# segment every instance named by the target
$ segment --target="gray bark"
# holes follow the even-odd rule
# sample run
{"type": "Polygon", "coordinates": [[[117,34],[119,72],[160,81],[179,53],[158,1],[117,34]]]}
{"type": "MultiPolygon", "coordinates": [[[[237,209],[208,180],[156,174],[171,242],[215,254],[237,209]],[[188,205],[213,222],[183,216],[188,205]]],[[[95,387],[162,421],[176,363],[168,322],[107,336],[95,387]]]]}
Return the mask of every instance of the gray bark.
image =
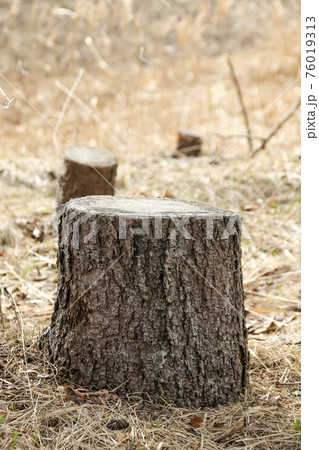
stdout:
{"type": "Polygon", "coordinates": [[[129,198],[95,196],[72,200],[64,206],[59,222],[58,281],[58,292],[51,325],[43,335],[42,341],[47,347],[51,361],[58,367],[60,377],[88,388],[118,388],[118,393],[146,392],[155,399],[162,398],[179,406],[204,407],[236,401],[246,385],[248,357],[246,335],[240,247],[241,221],[238,215],[204,204],[167,199],[129,198]]]}

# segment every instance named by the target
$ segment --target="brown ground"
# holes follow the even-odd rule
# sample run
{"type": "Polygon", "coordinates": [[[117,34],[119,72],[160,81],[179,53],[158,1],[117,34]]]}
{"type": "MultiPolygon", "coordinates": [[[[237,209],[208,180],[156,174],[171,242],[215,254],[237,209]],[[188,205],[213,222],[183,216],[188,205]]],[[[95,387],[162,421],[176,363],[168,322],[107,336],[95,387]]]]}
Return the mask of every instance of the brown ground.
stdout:
{"type": "MultiPolygon", "coordinates": [[[[300,447],[300,216],[300,137],[298,109],[263,150],[251,158],[246,140],[214,135],[246,134],[241,108],[227,62],[226,51],[230,56],[241,86],[254,136],[266,136],[294,106],[300,95],[299,2],[291,0],[285,2],[217,1],[184,2],[176,1],[132,2],[128,0],[86,2],[78,0],[56,5],[52,2],[1,2],[0,21],[4,36],[0,54],[0,86],[9,98],[17,98],[14,107],[0,110],[1,124],[0,147],[0,183],[2,208],[0,214],[0,279],[2,312],[0,344],[0,440],[4,448],[92,449],[105,448],[142,449],[296,449],[300,447]],[[240,404],[209,411],[185,411],[166,404],[158,405],[137,398],[123,399],[106,395],[81,399],[76,394],[69,396],[57,386],[44,355],[37,350],[37,333],[49,322],[56,289],[56,238],[51,234],[50,219],[55,203],[56,176],[67,143],[105,146],[115,153],[120,163],[116,188],[123,195],[164,196],[202,201],[239,212],[244,219],[243,262],[249,342],[251,351],[250,388],[240,404]],[[171,159],[179,129],[193,129],[204,137],[204,154],[197,158],[171,159]],[[121,431],[110,430],[106,425],[111,419],[126,418],[129,427],[121,431]],[[67,95],[78,76],[78,83],[68,104],[64,107],[67,95]],[[203,416],[199,429],[190,425],[191,418],[203,416]]],[[[1,105],[6,102],[0,93],[1,105]]]]}

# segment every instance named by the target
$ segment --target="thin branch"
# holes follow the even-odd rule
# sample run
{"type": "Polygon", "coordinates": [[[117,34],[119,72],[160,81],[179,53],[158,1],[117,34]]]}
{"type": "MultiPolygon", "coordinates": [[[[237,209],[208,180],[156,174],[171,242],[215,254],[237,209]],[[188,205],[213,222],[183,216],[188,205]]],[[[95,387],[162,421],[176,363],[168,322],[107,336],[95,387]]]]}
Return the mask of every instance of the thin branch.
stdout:
{"type": "Polygon", "coordinates": [[[244,103],[242,94],[238,78],[237,77],[235,72],[234,67],[230,59],[231,58],[227,58],[228,65],[230,70],[230,73],[234,83],[238,96],[242,109],[242,111],[247,132],[247,139],[249,147],[249,151],[252,152],[253,150],[253,144],[252,139],[249,122],[248,113],[244,103]]]}
{"type": "Polygon", "coordinates": [[[32,286],[33,285],[19,275],[7,261],[3,260],[4,264],[17,279],[26,284],[31,291],[40,298],[45,298],[51,302],[49,303],[54,303],[54,301],[52,298],[52,297],[45,293],[32,286]]]}
{"type": "MultiPolygon", "coordinates": [[[[89,112],[94,121],[98,124],[102,126],[104,130],[107,125],[105,124],[107,123],[102,121],[99,117],[93,110],[93,109],[86,104],[73,92],[72,92],[58,80],[55,80],[55,85],[62,91],[71,97],[74,101],[77,104],[88,112],[89,112]]],[[[114,137],[118,139],[119,143],[126,148],[126,146],[122,138],[110,128],[108,128],[108,130],[114,137]]]]}
{"type": "Polygon", "coordinates": [[[3,105],[1,103],[0,107],[3,109],[8,109],[13,106],[15,102],[15,98],[9,99],[3,90],[3,89],[0,88],[0,92],[4,97],[6,101],[3,105]]]}
{"type": "Polygon", "coordinates": [[[0,322],[3,328],[4,329],[5,329],[4,318],[3,319],[4,315],[4,314],[2,310],[2,298],[4,298],[4,288],[1,288],[0,305],[0,322]]]}
{"type": "Polygon", "coordinates": [[[289,303],[297,304],[300,303],[300,300],[296,299],[290,299],[285,297],[266,294],[259,292],[255,291],[245,290],[245,294],[253,296],[257,296],[270,299],[283,301],[289,303]]]}
{"type": "Polygon", "coordinates": [[[294,114],[300,106],[301,104],[301,97],[288,114],[281,119],[280,121],[273,129],[266,138],[264,138],[262,143],[258,147],[254,149],[251,155],[253,157],[260,151],[264,149],[270,140],[279,130],[294,114]]]}
{"type": "Polygon", "coordinates": [[[242,138],[256,140],[264,141],[265,138],[260,136],[256,136],[245,134],[226,134],[214,132],[211,133],[211,134],[220,138],[225,139],[231,139],[235,138],[238,139],[242,138]]]}
{"type": "Polygon", "coordinates": [[[113,75],[113,72],[108,64],[102,57],[95,45],[91,36],[87,36],[84,40],[85,43],[95,58],[97,62],[99,67],[104,70],[110,75],[113,75]]]}
{"type": "Polygon", "coordinates": [[[23,351],[25,367],[26,369],[26,374],[32,405],[34,405],[33,397],[30,379],[29,376],[28,365],[27,361],[25,344],[24,337],[24,331],[22,315],[11,292],[9,292],[14,309],[17,319],[21,332],[21,338],[23,351]]]}
{"type": "Polygon", "coordinates": [[[53,132],[52,138],[55,148],[58,149],[58,145],[56,136],[59,128],[63,119],[64,114],[72,97],[72,96],[78,85],[82,77],[84,72],[84,68],[81,68],[75,80],[71,89],[68,94],[61,111],[57,122],[53,132]]]}
{"type": "Polygon", "coordinates": [[[236,433],[241,430],[244,426],[245,424],[243,416],[241,419],[240,419],[227,431],[218,436],[214,439],[214,442],[219,442],[232,435],[236,433]]]}

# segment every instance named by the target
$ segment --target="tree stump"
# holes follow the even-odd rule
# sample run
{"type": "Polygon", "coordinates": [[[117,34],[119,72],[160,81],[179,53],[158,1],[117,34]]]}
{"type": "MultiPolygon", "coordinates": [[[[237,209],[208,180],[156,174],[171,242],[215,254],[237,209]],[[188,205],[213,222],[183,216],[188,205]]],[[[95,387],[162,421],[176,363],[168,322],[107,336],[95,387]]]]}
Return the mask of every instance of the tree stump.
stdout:
{"type": "Polygon", "coordinates": [[[42,342],[47,347],[51,361],[59,370],[60,377],[87,388],[117,388],[119,394],[146,393],[155,399],[162,398],[178,406],[191,407],[204,407],[236,401],[246,384],[248,359],[240,251],[241,221],[239,215],[204,204],[171,199],[125,198],[105,196],[94,196],[71,200],[64,206],[59,221],[58,290],[51,326],[43,333],[42,342]]]}
{"type": "Polygon", "coordinates": [[[117,161],[115,157],[110,151],[106,149],[84,146],[74,146],[66,149],[63,165],[59,178],[58,185],[57,204],[58,208],[72,198],[76,198],[91,195],[114,195],[114,186],[117,168],[117,161]]]}
{"type": "Polygon", "coordinates": [[[186,156],[199,156],[200,152],[201,152],[202,140],[201,136],[193,131],[186,130],[184,131],[180,131],[178,134],[177,150],[176,157],[181,155],[186,156]]]}

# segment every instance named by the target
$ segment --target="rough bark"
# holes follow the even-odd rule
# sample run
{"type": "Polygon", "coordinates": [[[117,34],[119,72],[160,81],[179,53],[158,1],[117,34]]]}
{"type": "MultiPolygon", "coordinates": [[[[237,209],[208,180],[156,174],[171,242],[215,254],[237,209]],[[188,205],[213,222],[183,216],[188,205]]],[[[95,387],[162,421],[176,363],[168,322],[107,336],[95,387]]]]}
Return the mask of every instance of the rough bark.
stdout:
{"type": "Polygon", "coordinates": [[[88,388],[118,388],[118,393],[146,392],[155,399],[162,398],[179,406],[196,407],[212,406],[236,401],[246,384],[248,358],[245,326],[240,243],[241,221],[238,215],[204,204],[167,199],[127,198],[95,196],[72,200],[64,207],[60,218],[58,262],[59,276],[57,297],[51,325],[43,335],[42,341],[47,347],[51,360],[58,368],[61,377],[88,388]]]}
{"type": "Polygon", "coordinates": [[[72,198],[77,198],[92,195],[114,195],[114,186],[117,168],[117,162],[115,157],[110,151],[93,147],[79,146],[67,148],[63,164],[58,183],[57,204],[58,208],[72,198]]]}

